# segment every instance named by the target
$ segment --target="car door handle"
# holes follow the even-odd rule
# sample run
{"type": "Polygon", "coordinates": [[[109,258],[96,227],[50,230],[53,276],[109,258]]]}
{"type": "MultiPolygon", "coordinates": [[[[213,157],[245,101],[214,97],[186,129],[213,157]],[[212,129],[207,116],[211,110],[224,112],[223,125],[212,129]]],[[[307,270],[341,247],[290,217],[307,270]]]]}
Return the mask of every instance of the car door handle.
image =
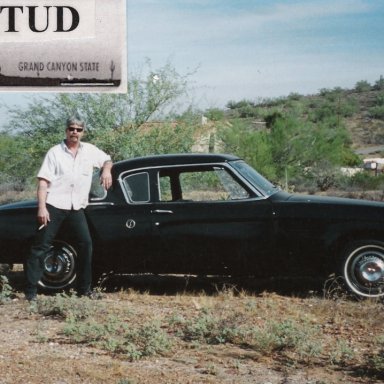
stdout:
{"type": "Polygon", "coordinates": [[[173,214],[173,211],[171,210],[167,210],[157,209],[155,210],[151,210],[151,213],[154,214],[173,214]]]}

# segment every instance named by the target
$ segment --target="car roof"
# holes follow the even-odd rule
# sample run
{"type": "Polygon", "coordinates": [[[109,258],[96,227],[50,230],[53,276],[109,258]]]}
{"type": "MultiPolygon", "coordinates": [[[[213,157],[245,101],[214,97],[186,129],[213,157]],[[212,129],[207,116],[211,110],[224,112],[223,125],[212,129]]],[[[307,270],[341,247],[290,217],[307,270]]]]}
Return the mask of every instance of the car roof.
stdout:
{"type": "Polygon", "coordinates": [[[225,162],[237,160],[241,158],[227,154],[195,154],[189,153],[187,154],[172,154],[138,157],[117,162],[114,165],[114,171],[118,173],[125,170],[146,167],[153,167],[170,165],[197,164],[225,162]]]}

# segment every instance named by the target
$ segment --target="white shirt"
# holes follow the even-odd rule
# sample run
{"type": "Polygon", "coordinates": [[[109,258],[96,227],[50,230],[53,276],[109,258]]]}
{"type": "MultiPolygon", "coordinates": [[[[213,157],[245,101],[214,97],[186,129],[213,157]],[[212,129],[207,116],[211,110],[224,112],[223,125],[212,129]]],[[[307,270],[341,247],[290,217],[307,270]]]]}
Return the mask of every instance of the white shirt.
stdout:
{"type": "Polygon", "coordinates": [[[88,197],[90,190],[92,179],[93,169],[102,167],[105,162],[111,160],[110,156],[90,143],[80,143],[76,156],[72,154],[63,140],[63,142],[51,148],[46,155],[37,177],[45,179],[49,182],[48,194],[46,202],[56,208],[69,210],[72,209],[76,210],[87,207],[88,202],[88,197]]]}

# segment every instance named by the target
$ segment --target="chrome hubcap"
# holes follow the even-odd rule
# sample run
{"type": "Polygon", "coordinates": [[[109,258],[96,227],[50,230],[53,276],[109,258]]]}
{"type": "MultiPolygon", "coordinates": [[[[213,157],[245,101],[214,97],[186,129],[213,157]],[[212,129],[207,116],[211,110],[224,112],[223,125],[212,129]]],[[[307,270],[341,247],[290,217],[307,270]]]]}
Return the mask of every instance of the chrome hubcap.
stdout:
{"type": "Polygon", "coordinates": [[[54,253],[47,256],[45,260],[45,274],[55,281],[59,281],[69,273],[71,272],[72,266],[72,262],[69,256],[65,254],[56,254],[54,253]]]}
{"type": "Polygon", "coordinates": [[[349,255],[345,267],[345,279],[351,289],[356,293],[362,296],[371,297],[378,297],[384,295],[384,250],[381,246],[370,245],[368,246],[364,246],[356,250],[349,255]]]}
{"type": "Polygon", "coordinates": [[[48,288],[60,289],[65,287],[72,283],[76,277],[75,268],[75,263],[76,255],[72,247],[63,242],[56,242],[56,243],[47,254],[44,260],[44,274],[39,283],[42,286],[48,288]]]}
{"type": "Polygon", "coordinates": [[[362,281],[367,283],[374,284],[381,281],[384,275],[384,260],[374,255],[372,255],[364,258],[358,263],[357,267],[358,269],[356,274],[360,277],[362,281]]]}

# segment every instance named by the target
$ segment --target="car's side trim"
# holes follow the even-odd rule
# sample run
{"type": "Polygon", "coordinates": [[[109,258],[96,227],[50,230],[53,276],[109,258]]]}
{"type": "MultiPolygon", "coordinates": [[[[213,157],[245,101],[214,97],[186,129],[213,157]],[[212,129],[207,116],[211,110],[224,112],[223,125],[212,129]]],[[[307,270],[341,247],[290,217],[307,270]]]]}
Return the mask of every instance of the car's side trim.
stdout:
{"type": "Polygon", "coordinates": [[[100,206],[104,205],[108,206],[112,206],[115,204],[112,202],[91,202],[87,205],[90,206],[100,206]]]}

